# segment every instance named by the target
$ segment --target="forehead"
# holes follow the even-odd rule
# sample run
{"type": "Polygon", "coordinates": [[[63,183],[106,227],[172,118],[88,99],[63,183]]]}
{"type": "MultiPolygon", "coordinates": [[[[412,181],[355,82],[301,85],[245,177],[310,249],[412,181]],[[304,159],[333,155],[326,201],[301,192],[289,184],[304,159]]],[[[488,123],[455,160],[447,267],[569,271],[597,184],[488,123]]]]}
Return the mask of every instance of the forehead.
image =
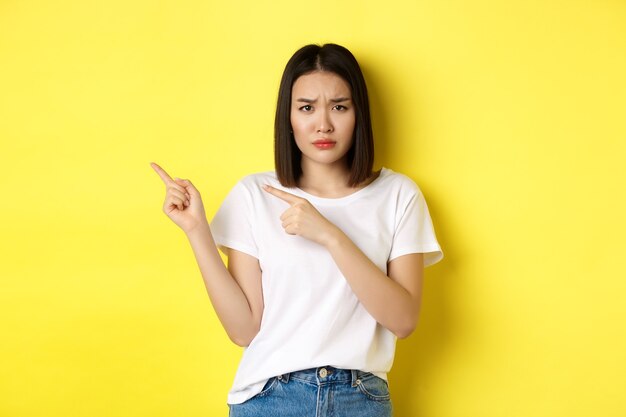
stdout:
{"type": "Polygon", "coordinates": [[[351,90],[349,84],[342,78],[335,73],[324,71],[316,71],[316,72],[305,74],[296,79],[292,87],[292,96],[305,97],[316,97],[320,95],[332,97],[340,96],[347,97],[351,97],[351,90]]]}

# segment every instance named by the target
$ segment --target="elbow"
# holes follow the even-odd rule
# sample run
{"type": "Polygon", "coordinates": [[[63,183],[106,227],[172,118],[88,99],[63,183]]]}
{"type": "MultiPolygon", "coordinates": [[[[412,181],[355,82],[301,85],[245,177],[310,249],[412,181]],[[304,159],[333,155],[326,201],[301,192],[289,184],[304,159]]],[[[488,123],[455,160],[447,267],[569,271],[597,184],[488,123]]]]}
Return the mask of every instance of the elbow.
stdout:
{"type": "Polygon", "coordinates": [[[230,335],[229,333],[229,339],[235,344],[241,347],[248,347],[254,338],[255,335],[250,336],[244,335],[230,335]]]}
{"type": "Polygon", "coordinates": [[[415,330],[417,326],[417,317],[410,317],[403,321],[403,323],[399,323],[392,331],[398,339],[404,339],[410,336],[415,330]]]}
{"type": "Polygon", "coordinates": [[[234,335],[229,335],[229,339],[235,344],[241,347],[246,347],[250,344],[252,339],[234,335]]]}
{"type": "Polygon", "coordinates": [[[404,339],[408,337],[412,334],[415,329],[415,326],[411,327],[406,327],[397,329],[393,332],[398,339],[404,339]]]}
{"type": "Polygon", "coordinates": [[[259,329],[258,328],[252,329],[248,331],[230,332],[227,333],[230,340],[235,344],[241,347],[248,347],[252,341],[258,333],[259,329]]]}
{"type": "Polygon", "coordinates": [[[247,348],[251,342],[251,340],[242,339],[230,338],[231,341],[238,346],[243,348],[247,348]]]}

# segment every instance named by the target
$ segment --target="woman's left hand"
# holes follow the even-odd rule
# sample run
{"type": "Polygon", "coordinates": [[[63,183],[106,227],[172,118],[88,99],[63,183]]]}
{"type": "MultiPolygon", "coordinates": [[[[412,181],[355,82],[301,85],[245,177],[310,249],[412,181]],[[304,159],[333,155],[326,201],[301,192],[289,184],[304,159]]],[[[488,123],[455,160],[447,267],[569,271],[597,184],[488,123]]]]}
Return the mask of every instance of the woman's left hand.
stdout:
{"type": "Polygon", "coordinates": [[[333,236],[339,229],[324,217],[319,212],[308,200],[267,185],[262,188],[267,192],[290,204],[290,206],[281,216],[282,226],[287,234],[297,235],[325,246],[329,243],[333,236]]]}

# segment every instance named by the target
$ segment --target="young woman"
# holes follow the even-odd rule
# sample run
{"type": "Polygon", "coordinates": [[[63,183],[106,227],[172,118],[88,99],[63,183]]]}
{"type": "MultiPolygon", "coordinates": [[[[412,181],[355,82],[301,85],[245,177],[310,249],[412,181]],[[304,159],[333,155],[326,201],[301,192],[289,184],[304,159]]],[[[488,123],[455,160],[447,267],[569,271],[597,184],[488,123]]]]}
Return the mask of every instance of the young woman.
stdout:
{"type": "Polygon", "coordinates": [[[246,176],[233,187],[209,226],[198,190],[188,180],[173,179],[156,164],[151,164],[168,187],[162,210],[186,233],[192,247],[212,303],[229,337],[238,345],[246,347],[228,399],[231,416],[390,416],[392,410],[386,377],[393,361],[396,339],[407,337],[416,327],[421,301],[423,268],[443,258],[424,198],[414,181],[385,167],[373,173],[373,141],[366,85],[357,61],[346,48],[333,44],[304,46],[287,63],[280,86],[275,123],[275,171],[246,176]],[[228,268],[222,263],[217,246],[228,256],[228,268]]]}

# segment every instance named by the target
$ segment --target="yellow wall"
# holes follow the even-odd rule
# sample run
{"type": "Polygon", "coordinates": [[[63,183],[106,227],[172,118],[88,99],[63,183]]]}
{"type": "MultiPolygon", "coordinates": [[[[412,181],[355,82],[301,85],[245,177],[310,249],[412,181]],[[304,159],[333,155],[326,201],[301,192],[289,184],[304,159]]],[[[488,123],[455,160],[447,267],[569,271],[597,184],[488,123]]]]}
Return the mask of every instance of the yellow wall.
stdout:
{"type": "Polygon", "coordinates": [[[390,378],[397,417],[606,417],[626,415],[623,380],[626,373],[626,267],[624,262],[626,149],[626,3],[618,0],[343,1],[247,3],[188,0],[30,1],[0,0],[0,416],[226,416],[225,400],[241,351],[228,341],[214,314],[185,236],[161,212],[164,189],[148,162],[157,161],[173,175],[191,179],[201,191],[210,217],[229,189],[242,175],[272,168],[272,125],[279,76],[289,56],[304,43],[333,41],[349,47],[360,60],[370,87],[378,153],[376,163],[410,175],[424,190],[446,258],[427,271],[424,304],[417,333],[399,343],[396,364],[390,378]]]}

